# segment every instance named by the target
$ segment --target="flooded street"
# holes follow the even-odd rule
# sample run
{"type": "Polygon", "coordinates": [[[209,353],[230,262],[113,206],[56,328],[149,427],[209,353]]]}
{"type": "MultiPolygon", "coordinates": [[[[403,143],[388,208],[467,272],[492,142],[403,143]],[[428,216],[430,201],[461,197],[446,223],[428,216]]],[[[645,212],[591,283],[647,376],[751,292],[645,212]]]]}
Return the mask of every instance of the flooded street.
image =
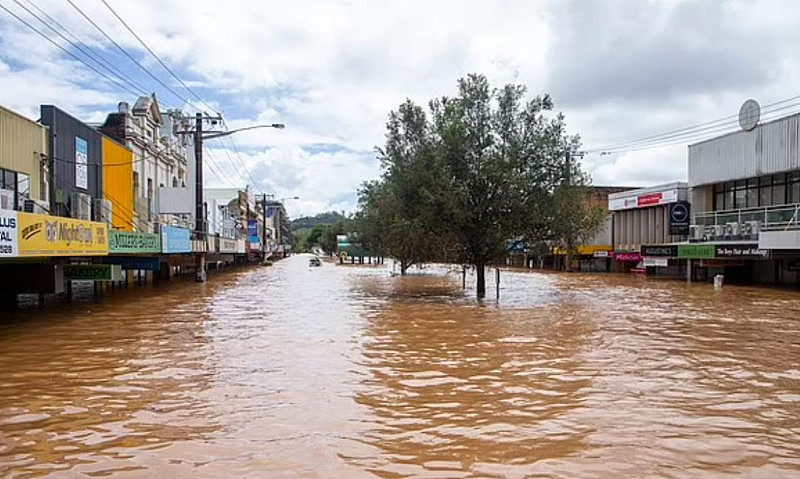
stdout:
{"type": "Polygon", "coordinates": [[[387,267],[309,266],[307,256],[295,256],[270,267],[214,274],[209,283],[175,282],[117,292],[95,301],[3,314],[0,326],[0,477],[347,478],[441,478],[800,477],[800,292],[729,286],[716,292],[708,285],[613,275],[503,273],[501,301],[493,299],[494,284],[488,285],[489,299],[478,305],[472,291],[462,292],[460,274],[449,274],[446,268],[427,268],[421,276],[391,277],[387,267]]]}

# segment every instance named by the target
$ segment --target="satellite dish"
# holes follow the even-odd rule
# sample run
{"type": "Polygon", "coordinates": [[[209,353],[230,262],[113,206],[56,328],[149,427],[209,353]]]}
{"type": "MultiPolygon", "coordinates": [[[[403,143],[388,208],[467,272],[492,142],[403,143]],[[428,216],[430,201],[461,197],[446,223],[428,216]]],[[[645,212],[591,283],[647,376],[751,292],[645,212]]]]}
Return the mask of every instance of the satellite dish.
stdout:
{"type": "Polygon", "coordinates": [[[760,106],[758,102],[752,99],[748,99],[741,106],[739,114],[739,123],[741,128],[746,131],[753,130],[757,125],[760,118],[760,106]]]}

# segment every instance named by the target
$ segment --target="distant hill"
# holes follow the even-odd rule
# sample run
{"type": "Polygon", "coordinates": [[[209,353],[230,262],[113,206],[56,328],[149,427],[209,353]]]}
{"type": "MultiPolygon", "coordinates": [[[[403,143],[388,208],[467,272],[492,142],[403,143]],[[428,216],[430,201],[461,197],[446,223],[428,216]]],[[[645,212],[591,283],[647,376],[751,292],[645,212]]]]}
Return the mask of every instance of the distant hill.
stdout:
{"type": "Polygon", "coordinates": [[[346,219],[346,217],[340,213],[335,211],[321,213],[311,217],[303,217],[295,219],[291,222],[292,230],[295,231],[300,229],[309,228],[309,229],[318,224],[327,225],[331,225],[346,219]]]}

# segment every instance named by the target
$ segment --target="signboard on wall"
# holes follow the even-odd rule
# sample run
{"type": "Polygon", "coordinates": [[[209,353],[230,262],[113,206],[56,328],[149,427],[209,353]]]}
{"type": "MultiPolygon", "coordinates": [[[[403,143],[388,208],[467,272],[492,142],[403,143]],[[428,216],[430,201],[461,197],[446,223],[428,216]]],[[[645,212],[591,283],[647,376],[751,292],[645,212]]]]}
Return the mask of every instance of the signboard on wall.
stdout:
{"type": "Polygon", "coordinates": [[[643,245],[641,248],[641,252],[643,256],[648,257],[678,257],[678,245],[643,245]]]}
{"type": "Polygon", "coordinates": [[[191,234],[190,230],[166,225],[161,225],[161,247],[163,253],[188,253],[192,251],[191,238],[191,234]]]}
{"type": "Polygon", "coordinates": [[[678,235],[687,236],[690,232],[690,205],[686,200],[669,204],[669,230],[671,235],[678,235]]]}
{"type": "Polygon", "coordinates": [[[248,220],[247,223],[248,240],[251,244],[259,244],[260,242],[258,231],[258,225],[257,220],[248,220]]]}
{"type": "Polygon", "coordinates": [[[236,239],[232,239],[220,237],[219,240],[219,251],[222,253],[238,253],[238,244],[236,239]]]}
{"type": "Polygon", "coordinates": [[[85,265],[69,264],[64,266],[64,278],[68,280],[101,281],[120,281],[124,279],[121,266],[116,264],[97,264],[85,265]]]}
{"type": "Polygon", "coordinates": [[[75,139],[75,186],[84,189],[88,189],[88,145],[86,140],[77,136],[75,139]]]}
{"type": "Polygon", "coordinates": [[[94,222],[69,218],[18,212],[18,243],[20,256],[65,256],[106,255],[108,251],[108,229],[105,223],[94,222]]]}
{"type": "Polygon", "coordinates": [[[715,253],[716,257],[721,258],[727,257],[732,258],[764,258],[768,256],[768,251],[763,249],[759,249],[757,245],[754,244],[750,245],[717,245],[715,248],[715,253]]]}
{"type": "Polygon", "coordinates": [[[149,233],[121,231],[117,230],[109,230],[109,253],[158,253],[161,251],[160,244],[160,239],[158,235],[149,233]]]}
{"type": "Polygon", "coordinates": [[[614,252],[614,260],[622,262],[633,262],[637,263],[641,261],[642,257],[640,253],[636,252],[614,252]]]}
{"type": "Polygon", "coordinates": [[[695,259],[713,259],[715,256],[715,249],[714,245],[702,245],[678,245],[678,258],[695,259]]]}
{"type": "Polygon", "coordinates": [[[665,204],[673,203],[678,201],[678,189],[671,189],[643,194],[634,196],[628,196],[609,199],[609,210],[613,211],[618,210],[641,208],[665,204]]]}
{"type": "Polygon", "coordinates": [[[646,267],[667,267],[669,264],[669,258],[664,258],[644,257],[643,260],[643,265],[646,267]]]}
{"type": "Polygon", "coordinates": [[[14,257],[18,256],[18,221],[17,212],[12,210],[0,210],[0,257],[14,257]]]}

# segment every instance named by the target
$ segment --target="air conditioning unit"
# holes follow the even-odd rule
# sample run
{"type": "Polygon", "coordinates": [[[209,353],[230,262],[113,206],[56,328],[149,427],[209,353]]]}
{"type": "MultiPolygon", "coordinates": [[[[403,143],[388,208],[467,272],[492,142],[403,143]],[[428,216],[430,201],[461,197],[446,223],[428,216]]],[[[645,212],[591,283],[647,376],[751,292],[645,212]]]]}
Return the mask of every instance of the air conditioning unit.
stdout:
{"type": "Polygon", "coordinates": [[[49,205],[45,202],[37,200],[26,199],[23,208],[25,212],[37,214],[49,214],[49,205]]]}
{"type": "Polygon", "coordinates": [[[12,190],[0,189],[0,209],[13,210],[14,208],[14,191],[12,190]]]}
{"type": "Polygon", "coordinates": [[[737,239],[740,235],[740,230],[741,230],[739,222],[730,222],[725,224],[725,235],[726,239],[737,239]]]}
{"type": "Polygon", "coordinates": [[[703,241],[705,232],[705,227],[701,225],[690,225],[690,241],[703,241]]]}
{"type": "Polygon", "coordinates": [[[73,192],[71,196],[70,207],[70,211],[73,218],[85,220],[91,220],[92,205],[91,198],[88,194],[73,192]]]}
{"type": "Polygon", "coordinates": [[[94,199],[94,221],[106,223],[110,227],[112,224],[112,204],[110,200],[104,199],[94,199]]]}
{"type": "Polygon", "coordinates": [[[715,225],[713,226],[714,230],[712,237],[714,239],[721,239],[724,237],[725,233],[725,229],[726,229],[724,225],[715,225]]]}
{"type": "Polygon", "coordinates": [[[745,229],[744,233],[750,239],[757,239],[759,235],[761,226],[761,222],[756,220],[752,221],[748,221],[743,225],[745,229]]]}

